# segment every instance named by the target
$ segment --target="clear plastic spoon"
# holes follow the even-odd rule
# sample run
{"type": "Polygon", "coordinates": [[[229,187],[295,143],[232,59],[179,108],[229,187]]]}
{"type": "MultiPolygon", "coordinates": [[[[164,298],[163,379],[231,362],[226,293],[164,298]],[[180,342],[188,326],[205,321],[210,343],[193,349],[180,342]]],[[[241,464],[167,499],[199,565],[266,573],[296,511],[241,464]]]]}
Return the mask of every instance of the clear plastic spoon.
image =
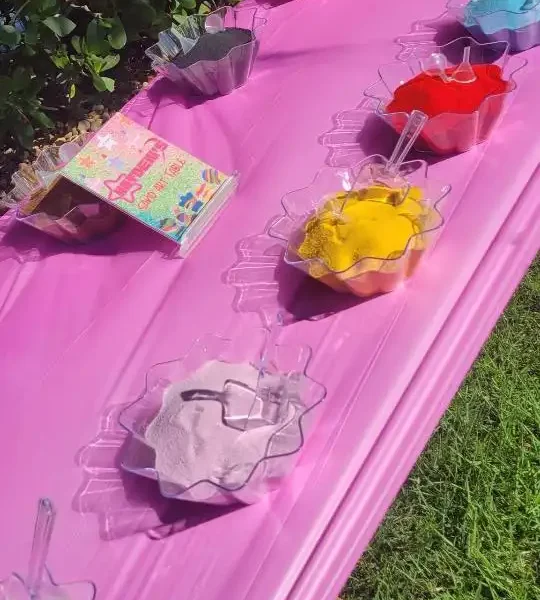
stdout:
{"type": "Polygon", "coordinates": [[[266,333],[258,364],[255,365],[258,371],[256,384],[254,388],[245,387],[239,382],[227,381],[224,387],[224,393],[235,393],[235,403],[239,406],[242,394],[244,399],[242,402],[248,410],[242,412],[246,417],[242,417],[238,412],[236,416],[229,424],[234,427],[233,422],[237,423],[236,427],[245,430],[249,430],[259,427],[278,424],[283,421],[288,412],[288,375],[280,373],[273,373],[271,367],[275,354],[276,343],[283,325],[282,313],[278,313],[276,320],[272,323],[266,333]]]}
{"type": "Polygon", "coordinates": [[[0,600],[95,600],[96,589],[93,583],[84,581],[61,584],[57,584],[52,577],[46,566],[46,562],[49,550],[56,513],[51,500],[47,498],[40,498],[38,505],[32,547],[29,561],[28,572],[26,579],[15,573],[5,580],[0,582],[0,600]]]}
{"type": "Polygon", "coordinates": [[[221,391],[206,389],[195,389],[182,392],[183,401],[218,401],[224,406],[224,423],[232,428],[244,431],[281,422],[283,416],[287,414],[288,375],[280,373],[272,373],[271,369],[277,340],[283,325],[283,317],[279,312],[276,319],[267,330],[259,359],[255,365],[257,369],[257,379],[255,385],[233,379],[226,380],[221,391]]]}
{"type": "Polygon", "coordinates": [[[409,116],[408,120],[388,161],[385,168],[386,173],[392,177],[398,176],[402,165],[420,134],[427,120],[426,114],[420,111],[413,110],[409,116]]]}
{"type": "MultiPolygon", "coordinates": [[[[373,163],[367,165],[368,174],[367,175],[368,179],[377,184],[386,186],[395,190],[394,198],[390,198],[396,205],[402,202],[404,198],[408,195],[410,189],[410,185],[408,181],[401,173],[401,167],[417,139],[421,133],[424,126],[427,121],[427,117],[422,111],[412,111],[404,128],[389,159],[383,162],[373,163]]],[[[360,173],[358,179],[366,178],[366,174],[363,169],[360,173]]]]}
{"type": "Polygon", "coordinates": [[[261,398],[261,413],[262,419],[268,423],[273,424],[278,423],[286,412],[287,390],[287,378],[280,374],[271,374],[269,368],[272,362],[275,351],[277,340],[281,332],[283,324],[283,318],[281,313],[278,313],[275,321],[271,324],[266,337],[260,360],[258,378],[255,393],[255,399],[261,398]]]}
{"type": "Polygon", "coordinates": [[[29,570],[27,580],[27,586],[29,595],[32,600],[39,599],[41,586],[47,557],[49,549],[56,513],[51,501],[47,498],[41,498],[39,501],[32,546],[29,563],[29,570]]]}
{"type": "Polygon", "coordinates": [[[379,156],[377,162],[370,162],[362,167],[350,191],[347,191],[339,205],[334,204],[333,216],[343,222],[347,220],[343,213],[348,201],[356,197],[355,191],[363,185],[380,185],[393,189],[387,201],[398,206],[408,195],[410,188],[409,182],[401,173],[401,167],[421,132],[428,119],[426,114],[420,111],[412,110],[389,159],[379,156]]]}

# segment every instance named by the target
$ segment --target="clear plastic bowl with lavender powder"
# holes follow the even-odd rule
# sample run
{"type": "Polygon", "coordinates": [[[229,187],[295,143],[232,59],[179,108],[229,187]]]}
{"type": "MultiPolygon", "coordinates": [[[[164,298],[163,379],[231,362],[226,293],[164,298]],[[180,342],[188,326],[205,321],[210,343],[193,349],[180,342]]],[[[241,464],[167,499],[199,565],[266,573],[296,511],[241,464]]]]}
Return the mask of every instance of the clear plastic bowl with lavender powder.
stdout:
{"type": "Polygon", "coordinates": [[[280,419],[272,423],[261,422],[268,413],[261,398],[255,397],[257,367],[265,341],[265,331],[257,328],[233,340],[210,334],[200,338],[184,358],[154,365],[147,373],[145,388],[141,396],[121,413],[119,422],[139,444],[128,444],[121,460],[122,468],[132,473],[156,480],[163,495],[170,498],[221,505],[238,503],[251,504],[277,488],[293,467],[319,412],[326,389],[305,374],[312,352],[307,346],[274,345],[268,368],[272,376],[286,382],[287,395],[283,398],[285,407],[280,419]],[[245,373],[252,381],[230,381],[234,373],[245,373]],[[224,379],[216,382],[215,365],[222,369],[224,379]],[[193,386],[182,384],[187,381],[198,381],[193,386]]]}

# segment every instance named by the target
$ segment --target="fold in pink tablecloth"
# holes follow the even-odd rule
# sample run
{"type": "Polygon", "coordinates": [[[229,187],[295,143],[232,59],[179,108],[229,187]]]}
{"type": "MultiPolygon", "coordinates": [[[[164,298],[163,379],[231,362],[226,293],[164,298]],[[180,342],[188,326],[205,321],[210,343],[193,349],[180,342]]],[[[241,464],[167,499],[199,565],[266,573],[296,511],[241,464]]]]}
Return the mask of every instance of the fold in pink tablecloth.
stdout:
{"type": "MultiPolygon", "coordinates": [[[[297,295],[300,282],[289,274],[274,283],[275,259],[270,255],[257,256],[268,219],[279,213],[282,194],[308,183],[328,153],[316,140],[330,128],[332,114],[357,106],[364,90],[376,78],[377,64],[393,60],[400,49],[393,40],[409,31],[413,21],[434,16],[443,9],[442,1],[384,2],[349,0],[293,0],[270,9],[256,68],[248,85],[229,96],[197,104],[185,102],[167,83],[159,80],[125,109],[133,118],[224,171],[239,170],[242,176],[239,192],[193,255],[185,262],[163,259],[166,242],[134,222],[110,238],[79,250],[69,249],[20,226],[2,232],[0,255],[0,365],[1,415],[0,578],[14,570],[24,571],[37,497],[48,494],[57,504],[59,513],[49,564],[58,580],[92,579],[102,600],[284,600],[333,599],[362,551],[538,247],[540,191],[535,81],[540,63],[539,49],[528,52],[529,68],[518,80],[520,86],[495,136],[482,148],[433,164],[432,175],[454,186],[444,208],[448,222],[434,253],[404,290],[341,310],[318,320],[300,319],[286,328],[282,340],[310,344],[315,351],[309,372],[329,389],[325,410],[293,476],[281,490],[257,505],[226,512],[160,503],[147,487],[121,480],[115,466],[103,458],[122,442],[114,424],[115,406],[135,398],[149,365],[182,355],[197,337],[210,331],[239,335],[260,322],[261,306],[273,308],[297,295]],[[176,533],[164,539],[166,527],[147,535],[126,532],[174,520],[176,533]]],[[[300,307],[309,313],[309,300],[300,307]]]]}

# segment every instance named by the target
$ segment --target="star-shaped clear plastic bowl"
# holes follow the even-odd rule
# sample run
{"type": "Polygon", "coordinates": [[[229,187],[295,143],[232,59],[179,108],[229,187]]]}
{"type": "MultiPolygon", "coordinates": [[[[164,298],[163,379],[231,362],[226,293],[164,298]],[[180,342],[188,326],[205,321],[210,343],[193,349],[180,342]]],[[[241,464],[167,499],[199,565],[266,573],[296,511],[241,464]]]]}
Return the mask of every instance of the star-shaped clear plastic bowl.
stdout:
{"type": "Polygon", "coordinates": [[[278,223],[269,231],[270,235],[287,242],[287,247],[284,257],[286,263],[293,266],[339,292],[352,293],[363,298],[393,291],[414,273],[422,257],[432,246],[444,222],[439,209],[440,204],[450,191],[450,186],[436,182],[428,177],[428,165],[423,161],[411,161],[401,164],[400,175],[405,177],[411,186],[417,186],[423,189],[423,212],[421,218],[421,231],[411,237],[402,252],[393,257],[364,256],[343,272],[334,270],[320,258],[301,259],[298,249],[305,236],[304,227],[307,221],[314,216],[321,205],[329,195],[361,188],[372,183],[362,177],[361,173],[372,166],[386,165],[387,159],[376,154],[367,158],[354,168],[341,168],[325,167],[318,171],[311,184],[304,188],[290,192],[282,199],[287,224],[293,223],[292,232],[285,239],[281,231],[288,231],[278,223]]]}
{"type": "Polygon", "coordinates": [[[15,219],[66,243],[84,243],[108,233],[115,229],[122,219],[122,213],[81,188],[62,178],[60,171],[80,150],[89,139],[90,135],[81,135],[74,140],[58,146],[50,146],[43,149],[32,165],[23,165],[12,177],[13,187],[3,202],[15,209],[15,219]],[[54,212],[43,206],[45,195],[58,193],[57,205],[54,212]],[[60,188],[64,184],[69,187],[60,188]]]}
{"type": "Polygon", "coordinates": [[[378,102],[376,114],[400,134],[410,115],[404,112],[388,112],[387,107],[392,100],[396,89],[401,85],[424,71],[424,60],[435,53],[444,55],[449,67],[461,65],[465,48],[470,47],[470,65],[487,64],[495,64],[501,68],[503,77],[508,83],[505,93],[487,96],[475,112],[468,113],[446,112],[429,119],[415,145],[416,150],[427,151],[440,155],[446,155],[464,152],[483,142],[489,137],[499,120],[507,99],[518,88],[514,77],[528,62],[523,58],[509,55],[509,45],[505,42],[480,43],[469,37],[461,37],[442,46],[433,47],[420,45],[412,50],[405,60],[379,66],[379,81],[365,90],[365,95],[378,102]]]}
{"type": "Polygon", "coordinates": [[[258,7],[237,7],[239,8],[224,7],[208,14],[194,15],[186,18],[169,29],[159,33],[159,42],[146,49],[146,55],[150,58],[153,69],[167,78],[184,90],[201,94],[205,96],[226,95],[245,84],[251,73],[259,48],[258,30],[267,22],[264,17],[265,9],[258,7]],[[201,60],[185,67],[178,67],[173,60],[179,56],[187,55],[201,36],[206,33],[214,33],[224,28],[239,28],[251,31],[251,40],[233,47],[226,56],[218,60],[201,60]]]}
{"type": "MultiPolygon", "coordinates": [[[[245,472],[245,479],[242,483],[229,486],[218,480],[211,478],[191,482],[188,486],[167,480],[156,468],[156,454],[146,437],[147,429],[161,409],[165,392],[171,384],[185,380],[207,362],[213,360],[236,364],[248,362],[257,366],[266,340],[265,329],[255,329],[233,339],[211,334],[198,339],[185,357],[165,363],[156,364],[147,372],[145,389],[139,398],[121,413],[119,422],[139,444],[130,446],[130,451],[122,457],[121,467],[127,471],[157,481],[162,495],[169,498],[219,505],[242,503],[249,504],[256,502],[269,492],[275,490],[291,471],[320,411],[321,404],[326,394],[325,388],[308,376],[306,371],[311,357],[311,350],[306,346],[275,345],[272,349],[272,371],[294,379],[296,395],[290,398],[290,403],[294,408],[293,416],[271,435],[262,454],[245,472]]],[[[221,402],[223,423],[228,426],[249,416],[253,408],[252,395],[239,413],[230,412],[230,404],[214,397],[207,402],[221,402]]]]}

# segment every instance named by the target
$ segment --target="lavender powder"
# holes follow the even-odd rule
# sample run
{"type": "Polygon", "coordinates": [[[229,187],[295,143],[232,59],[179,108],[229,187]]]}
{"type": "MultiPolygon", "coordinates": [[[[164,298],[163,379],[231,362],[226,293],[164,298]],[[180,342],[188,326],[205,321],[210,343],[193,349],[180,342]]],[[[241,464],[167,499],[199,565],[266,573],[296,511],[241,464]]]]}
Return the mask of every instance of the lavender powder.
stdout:
{"type": "MultiPolygon", "coordinates": [[[[206,363],[186,380],[171,384],[164,394],[162,406],[159,413],[150,424],[146,432],[147,443],[154,449],[156,457],[155,467],[163,479],[187,488],[203,480],[209,480],[226,488],[234,489],[243,485],[257,463],[264,457],[268,442],[274,433],[294,418],[295,408],[291,405],[284,421],[274,425],[267,425],[244,431],[232,428],[223,423],[222,407],[219,402],[206,400],[191,400],[186,402],[182,396],[182,392],[199,389],[221,392],[227,379],[240,381],[254,389],[258,379],[258,370],[250,363],[232,364],[214,360],[206,363]]],[[[233,413],[235,408],[233,396],[230,400],[233,413]]]]}

